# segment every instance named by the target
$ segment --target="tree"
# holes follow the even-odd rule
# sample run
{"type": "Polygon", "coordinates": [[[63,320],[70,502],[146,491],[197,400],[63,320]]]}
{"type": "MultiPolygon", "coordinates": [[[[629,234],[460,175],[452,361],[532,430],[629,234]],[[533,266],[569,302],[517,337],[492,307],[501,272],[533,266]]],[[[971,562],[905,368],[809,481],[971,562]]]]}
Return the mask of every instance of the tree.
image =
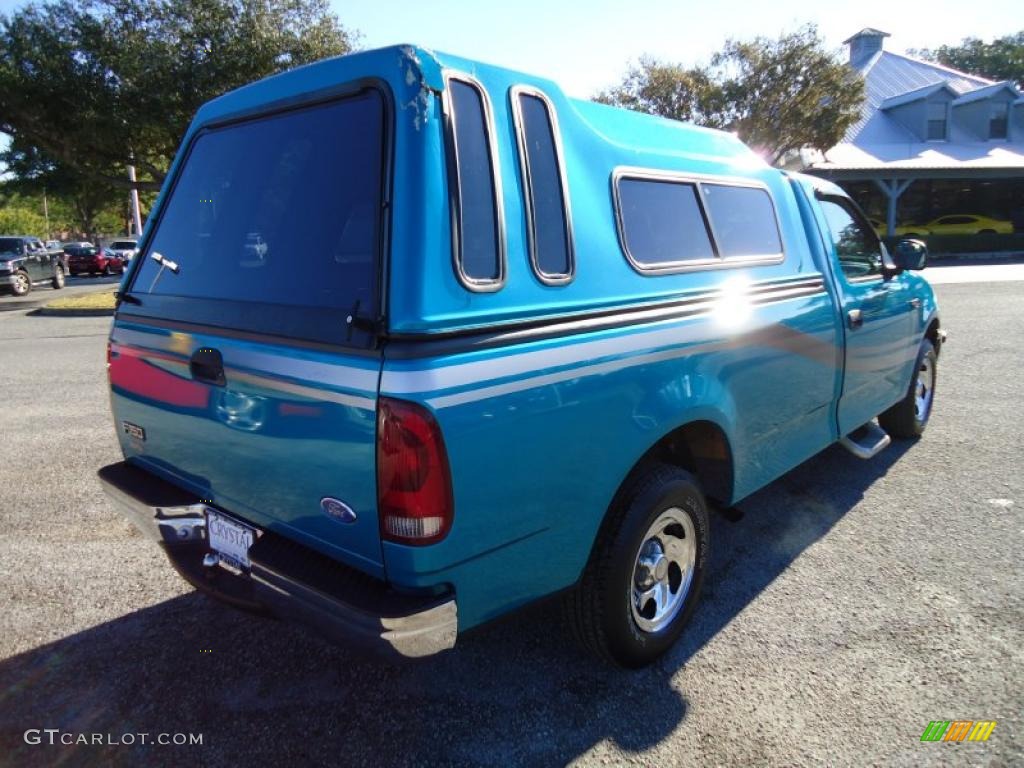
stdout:
{"type": "Polygon", "coordinates": [[[713,57],[709,66],[690,69],[645,58],[638,67],[630,70],[619,87],[598,95],[598,100],[655,114],[737,132],[739,137],[776,164],[789,152],[807,147],[825,150],[838,143],[850,125],[857,120],[864,93],[863,81],[834,53],[827,51],[814,25],[808,25],[777,39],[759,37],[747,42],[731,40],[713,57]]]}
{"type": "Polygon", "coordinates": [[[688,69],[679,64],[667,63],[646,56],[641,58],[638,66],[631,67],[620,85],[596,96],[598,102],[712,127],[721,128],[725,126],[725,111],[724,95],[719,84],[713,81],[708,70],[700,67],[688,69]]]}
{"type": "Polygon", "coordinates": [[[999,81],[1010,80],[1024,88],[1024,30],[1014,34],[999,38],[987,43],[977,38],[966,38],[958,45],[945,45],[933,50],[928,49],[913,51],[911,53],[925,59],[965,72],[999,81]]]}
{"type": "Polygon", "coordinates": [[[52,230],[70,229],[84,234],[91,238],[100,230],[111,231],[107,226],[99,227],[98,220],[102,213],[108,213],[103,224],[109,225],[111,209],[117,209],[128,195],[105,181],[89,178],[74,168],[54,160],[41,150],[25,143],[21,138],[16,138],[7,150],[0,154],[0,163],[4,164],[13,178],[4,184],[6,190],[29,198],[47,195],[55,212],[66,207],[67,226],[62,226],[54,220],[52,230]]]}
{"type": "Polygon", "coordinates": [[[349,51],[355,39],[330,12],[327,0],[56,0],[38,5],[30,5],[0,19],[0,129],[88,179],[122,187],[130,186],[122,170],[131,163],[140,171],[140,189],[158,189],[192,117],[201,104],[225,91],[288,68],[349,51]]]}

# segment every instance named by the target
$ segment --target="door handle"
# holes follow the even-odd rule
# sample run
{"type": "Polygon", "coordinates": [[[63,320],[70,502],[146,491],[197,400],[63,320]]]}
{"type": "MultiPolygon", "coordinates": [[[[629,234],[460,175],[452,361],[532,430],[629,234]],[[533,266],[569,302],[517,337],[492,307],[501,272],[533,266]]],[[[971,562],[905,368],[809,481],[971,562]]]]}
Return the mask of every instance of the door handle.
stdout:
{"type": "Polygon", "coordinates": [[[861,309],[852,309],[847,312],[848,325],[850,329],[855,329],[860,328],[863,324],[863,314],[861,309]]]}
{"type": "Polygon", "coordinates": [[[204,347],[196,350],[190,358],[190,369],[193,379],[203,381],[220,387],[226,385],[222,356],[218,350],[204,347]]]}

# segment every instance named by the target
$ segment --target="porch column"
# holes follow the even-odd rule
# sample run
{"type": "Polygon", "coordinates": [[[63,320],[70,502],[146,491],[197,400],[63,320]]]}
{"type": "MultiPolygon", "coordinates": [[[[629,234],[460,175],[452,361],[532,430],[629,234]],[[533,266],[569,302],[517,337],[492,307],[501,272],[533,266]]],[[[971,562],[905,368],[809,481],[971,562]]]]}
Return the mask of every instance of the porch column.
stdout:
{"type": "Polygon", "coordinates": [[[886,197],[887,203],[886,232],[889,237],[893,236],[896,228],[896,219],[897,205],[899,198],[913,182],[914,178],[902,180],[894,179],[885,180],[883,179],[874,179],[875,184],[882,190],[886,197]]]}

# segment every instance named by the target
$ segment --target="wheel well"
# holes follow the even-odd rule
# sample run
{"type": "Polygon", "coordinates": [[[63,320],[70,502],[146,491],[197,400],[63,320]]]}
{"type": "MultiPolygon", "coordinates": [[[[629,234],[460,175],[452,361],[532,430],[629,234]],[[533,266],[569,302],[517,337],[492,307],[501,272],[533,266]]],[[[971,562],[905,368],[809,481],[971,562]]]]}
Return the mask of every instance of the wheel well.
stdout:
{"type": "Polygon", "coordinates": [[[938,318],[933,318],[925,332],[925,337],[931,341],[937,356],[942,348],[939,342],[939,332],[940,326],[938,318]]]}
{"type": "MultiPolygon", "coordinates": [[[[705,494],[710,499],[723,504],[731,501],[733,486],[733,463],[731,447],[725,434],[719,426],[712,422],[703,420],[689,423],[674,430],[662,438],[649,449],[633,467],[620,487],[620,491],[630,485],[635,475],[654,461],[677,466],[691,473],[698,479],[705,494]]],[[[613,507],[618,500],[618,492],[613,507]]]]}

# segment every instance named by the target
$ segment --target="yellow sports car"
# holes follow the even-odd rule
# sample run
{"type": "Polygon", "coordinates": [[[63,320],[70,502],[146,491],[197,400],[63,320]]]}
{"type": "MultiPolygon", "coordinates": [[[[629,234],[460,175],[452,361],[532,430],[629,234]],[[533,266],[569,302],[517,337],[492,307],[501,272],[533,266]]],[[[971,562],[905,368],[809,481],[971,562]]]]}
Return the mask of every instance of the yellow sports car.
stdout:
{"type": "MultiPolygon", "coordinates": [[[[911,238],[919,238],[929,236],[929,229],[924,225],[898,225],[895,229],[894,235],[911,238]]],[[[875,218],[869,218],[871,225],[880,237],[885,237],[887,233],[887,228],[885,222],[875,218]]]]}
{"type": "Polygon", "coordinates": [[[1002,234],[1013,234],[1013,226],[1010,221],[991,218],[981,215],[953,214],[939,217],[924,225],[931,234],[940,235],[1002,234]]]}

